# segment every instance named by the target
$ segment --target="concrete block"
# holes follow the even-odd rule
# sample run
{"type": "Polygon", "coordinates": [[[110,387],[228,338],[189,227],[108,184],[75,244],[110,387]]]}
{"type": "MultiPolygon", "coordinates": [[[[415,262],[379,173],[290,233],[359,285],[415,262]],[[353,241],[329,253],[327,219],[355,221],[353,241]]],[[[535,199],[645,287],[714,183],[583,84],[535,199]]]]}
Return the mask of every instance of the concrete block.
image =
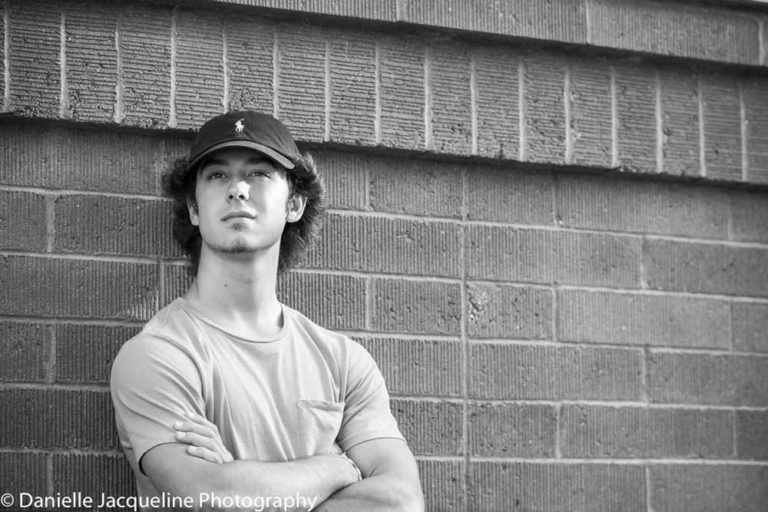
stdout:
{"type": "Polygon", "coordinates": [[[768,305],[763,303],[733,302],[731,306],[731,315],[733,342],[734,349],[741,351],[766,353],[768,350],[768,305]]]}
{"type": "Polygon", "coordinates": [[[656,69],[649,66],[616,65],[613,69],[614,73],[616,106],[616,146],[618,163],[625,170],[633,172],[650,173],[658,172],[657,159],[657,142],[658,138],[656,112],[656,69]]]}
{"type": "Polygon", "coordinates": [[[478,167],[467,173],[467,219],[515,224],[552,225],[554,221],[553,201],[554,193],[554,179],[550,173],[524,173],[504,168],[478,167]]]}
{"type": "Polygon", "coordinates": [[[566,162],[575,164],[605,168],[612,166],[612,129],[611,70],[607,60],[592,57],[588,59],[578,58],[570,58],[567,63],[570,83],[570,97],[565,99],[571,103],[571,117],[569,126],[572,148],[570,154],[566,154],[566,162]]]}
{"type": "Polygon", "coordinates": [[[475,69],[477,134],[477,154],[486,157],[502,159],[517,159],[520,153],[520,130],[519,121],[520,115],[519,70],[520,50],[510,46],[477,45],[473,50],[475,69]]]}
{"type": "Polygon", "coordinates": [[[685,176],[701,176],[701,161],[699,105],[698,79],[691,69],[671,67],[659,67],[659,82],[662,119],[661,126],[662,162],[659,171],[667,174],[685,176]]]}
{"type": "Polygon", "coordinates": [[[461,295],[459,285],[454,283],[375,278],[371,284],[371,326],[374,331],[409,333],[423,333],[457,335],[460,331],[461,305],[461,295]]]}
{"type": "MultiPolygon", "coordinates": [[[[746,173],[745,180],[751,182],[768,183],[768,134],[768,95],[766,91],[768,83],[764,77],[754,76],[742,82],[742,103],[746,125],[746,153],[746,173]]],[[[763,25],[764,26],[768,20],[764,20],[763,25]]]]}
{"type": "Polygon", "coordinates": [[[40,252],[45,252],[47,245],[47,238],[46,197],[40,194],[18,191],[0,191],[0,248],[7,250],[22,250],[40,252]]]}
{"type": "Polygon", "coordinates": [[[747,242],[768,243],[768,194],[764,192],[752,191],[732,191],[730,197],[730,208],[732,236],[734,240],[747,242]]]}
{"type": "Polygon", "coordinates": [[[586,400],[637,400],[641,398],[643,385],[642,352],[638,350],[611,348],[573,347],[508,344],[472,343],[470,347],[469,396],[477,399],[586,400]]]}
{"type": "Polygon", "coordinates": [[[109,384],[110,373],[112,362],[122,344],[129,339],[137,334],[141,329],[140,325],[133,327],[121,327],[98,325],[68,324],[60,324],[55,327],[56,347],[54,369],[54,382],[61,383],[68,383],[109,384]]]}
{"type": "Polygon", "coordinates": [[[415,455],[441,455],[445,456],[458,455],[462,453],[463,428],[463,406],[462,402],[392,399],[391,408],[396,419],[401,432],[415,455]]]}
{"type": "Polygon", "coordinates": [[[22,323],[3,321],[0,325],[0,339],[4,340],[0,348],[0,357],[5,363],[0,369],[0,381],[5,382],[41,382],[45,380],[48,363],[48,357],[51,333],[50,328],[42,324],[22,323]]]}
{"type": "Polygon", "coordinates": [[[676,242],[661,240],[646,241],[644,259],[649,288],[700,293],[712,293],[764,297],[768,296],[768,250],[762,248],[738,247],[713,244],[676,242]]]}
{"type": "Polygon", "coordinates": [[[468,309],[467,313],[467,334],[473,338],[543,339],[553,339],[553,293],[549,290],[538,288],[511,286],[477,283],[468,283],[467,288],[468,309]]]}
{"type": "Polygon", "coordinates": [[[463,392],[464,355],[461,343],[457,341],[418,339],[405,339],[392,337],[359,338],[358,340],[370,353],[377,362],[385,380],[390,395],[460,397],[463,392]]]}
{"type": "Polygon", "coordinates": [[[743,177],[743,157],[742,152],[740,102],[738,84],[727,76],[711,74],[700,76],[700,100],[702,104],[703,116],[705,164],[705,177],[716,180],[741,181],[743,177]]]}
{"type": "Polygon", "coordinates": [[[467,155],[471,153],[473,135],[472,131],[471,64],[471,51],[468,45],[441,42],[441,44],[432,44],[430,50],[430,59],[428,63],[430,76],[429,84],[431,101],[431,111],[432,145],[429,149],[433,149],[440,153],[467,155]]]}
{"type": "Polygon", "coordinates": [[[558,295],[558,336],[560,341],[650,346],[669,346],[694,348],[731,349],[730,317],[730,304],[725,300],[672,296],[573,290],[559,290],[558,295]]]}
{"type": "Polygon", "coordinates": [[[230,110],[240,110],[251,109],[270,114],[274,113],[274,59],[275,25],[255,16],[251,16],[243,12],[238,12],[237,15],[229,15],[224,19],[223,27],[226,44],[228,79],[229,85],[228,94],[230,110]]]}
{"type": "Polygon", "coordinates": [[[365,314],[366,295],[365,280],[359,277],[322,274],[313,274],[305,272],[290,272],[279,278],[277,291],[279,300],[298,311],[325,328],[332,329],[360,330],[365,329],[365,314]]]}
{"type": "Polygon", "coordinates": [[[485,403],[471,403],[469,413],[469,448],[472,456],[483,457],[514,457],[553,458],[555,454],[557,420],[554,406],[541,404],[519,404],[485,403]]]}
{"type": "Polygon", "coordinates": [[[560,164],[565,163],[566,137],[565,86],[566,61],[558,55],[551,53],[537,52],[523,58],[524,66],[523,84],[524,96],[524,136],[525,146],[521,160],[541,163],[560,164]]]}

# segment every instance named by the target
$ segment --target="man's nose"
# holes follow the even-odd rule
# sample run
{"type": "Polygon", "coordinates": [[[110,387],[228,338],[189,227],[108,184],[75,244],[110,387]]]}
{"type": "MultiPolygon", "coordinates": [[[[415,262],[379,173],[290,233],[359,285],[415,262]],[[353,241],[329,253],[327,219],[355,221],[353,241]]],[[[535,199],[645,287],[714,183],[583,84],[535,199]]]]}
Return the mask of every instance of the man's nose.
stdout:
{"type": "Polygon", "coordinates": [[[249,199],[249,188],[248,184],[243,181],[234,181],[230,187],[228,191],[228,200],[232,200],[236,199],[245,201],[249,199]]]}

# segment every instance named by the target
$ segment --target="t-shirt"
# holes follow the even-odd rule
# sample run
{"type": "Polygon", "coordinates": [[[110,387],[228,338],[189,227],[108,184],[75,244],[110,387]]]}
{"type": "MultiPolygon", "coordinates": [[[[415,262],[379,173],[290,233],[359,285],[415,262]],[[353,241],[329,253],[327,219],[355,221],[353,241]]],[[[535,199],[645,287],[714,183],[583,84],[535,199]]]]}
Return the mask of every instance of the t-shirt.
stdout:
{"type": "Polygon", "coordinates": [[[141,456],[157,445],[176,441],[172,425],[187,413],[203,415],[217,426],[223,443],[235,459],[254,459],[265,462],[286,461],[319,454],[340,453],[364,441],[380,438],[402,438],[389,407],[389,398],[382,375],[371,355],[360,345],[347,337],[320,327],[298,312],[283,305],[283,326],[277,334],[267,339],[254,340],[238,337],[197,310],[183,298],[178,298],[152,318],[141,332],[123,345],[113,364],[110,384],[119,439],[137,478],[137,489],[140,496],[159,496],[158,492],[140,468],[141,456]]]}

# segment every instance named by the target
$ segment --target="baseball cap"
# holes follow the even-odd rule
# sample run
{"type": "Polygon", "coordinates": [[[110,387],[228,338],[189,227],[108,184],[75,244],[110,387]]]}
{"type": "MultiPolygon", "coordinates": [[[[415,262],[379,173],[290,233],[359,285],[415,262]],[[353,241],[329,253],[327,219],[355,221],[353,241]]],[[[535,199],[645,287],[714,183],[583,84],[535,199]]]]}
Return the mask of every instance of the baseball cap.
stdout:
{"type": "Polygon", "coordinates": [[[253,111],[233,111],[215,117],[206,122],[199,130],[191,148],[187,169],[191,169],[206,156],[220,149],[231,147],[241,147],[254,150],[266,156],[286,169],[293,169],[295,160],[300,158],[299,150],[290,132],[280,121],[269,115],[253,111]]]}

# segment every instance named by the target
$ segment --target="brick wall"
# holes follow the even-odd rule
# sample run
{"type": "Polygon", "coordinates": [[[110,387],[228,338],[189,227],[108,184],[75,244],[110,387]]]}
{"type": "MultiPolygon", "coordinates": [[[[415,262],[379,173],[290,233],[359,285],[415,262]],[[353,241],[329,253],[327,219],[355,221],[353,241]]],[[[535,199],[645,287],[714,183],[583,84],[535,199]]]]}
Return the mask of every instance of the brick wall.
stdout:
{"type": "Polygon", "coordinates": [[[188,284],[182,258],[170,239],[169,204],[159,196],[159,176],[172,159],[187,152],[192,128],[226,108],[254,107],[277,115],[289,125],[325,172],[331,203],[320,244],[278,285],[281,297],[320,323],[353,336],[372,352],[386,377],[402,430],[417,454],[429,510],[631,511],[763,511],[768,504],[768,95],[766,72],[766,5],[731,1],[726,7],[680,2],[569,0],[516,2],[399,0],[361,2],[237,1],[72,2],[3,0],[0,28],[0,323],[0,492],[132,495],[134,481],[117,443],[108,391],[108,368],[119,346],[188,284]]]}

